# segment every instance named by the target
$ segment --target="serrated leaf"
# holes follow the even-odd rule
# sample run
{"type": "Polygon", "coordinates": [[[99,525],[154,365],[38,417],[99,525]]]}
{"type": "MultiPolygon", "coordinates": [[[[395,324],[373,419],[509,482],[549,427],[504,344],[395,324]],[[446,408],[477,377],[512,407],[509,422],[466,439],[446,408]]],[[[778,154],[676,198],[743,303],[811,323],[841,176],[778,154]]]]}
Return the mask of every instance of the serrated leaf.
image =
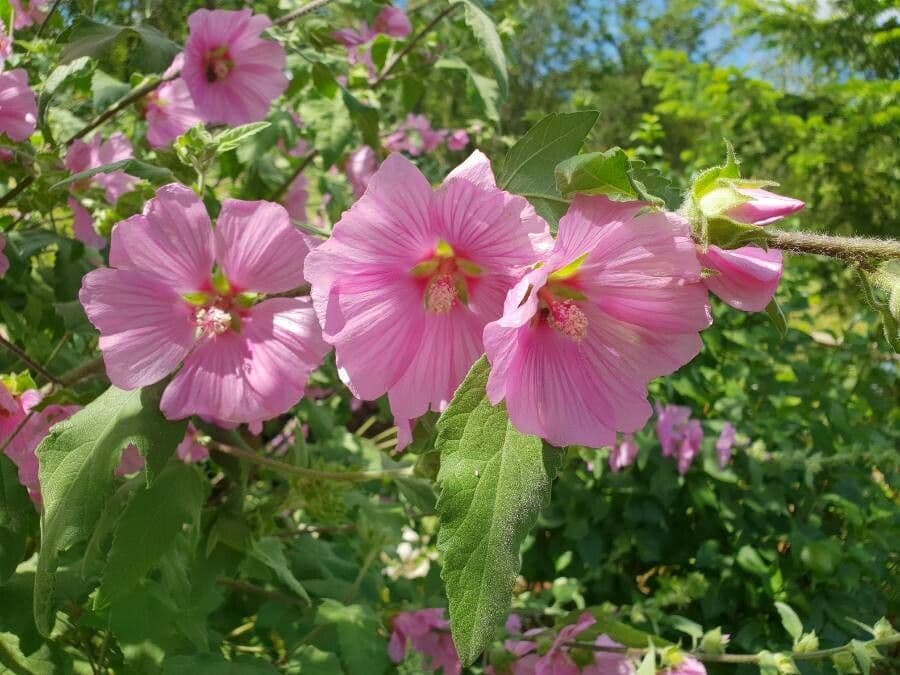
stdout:
{"type": "Polygon", "coordinates": [[[443,556],[442,577],[446,584],[452,633],[461,661],[466,665],[471,664],[491,641],[496,628],[507,616],[514,582],[521,566],[520,547],[542,507],[549,503],[551,482],[556,475],[562,451],[545,446],[539,438],[521,434],[510,424],[504,403],[492,407],[484,392],[490,368],[483,357],[472,368],[438,423],[437,447],[441,453],[441,466],[438,476],[440,492],[437,507],[441,522],[437,546],[443,556]]]}
{"type": "Polygon", "coordinates": [[[508,93],[508,81],[507,64],[503,46],[494,21],[481,5],[474,0],[451,0],[451,4],[463,4],[465,8],[465,21],[484,49],[493,70],[500,98],[505,99],[508,93]]]}
{"type": "Polygon", "coordinates": [[[216,149],[216,154],[222,154],[231,150],[238,148],[244,141],[266,129],[271,125],[266,121],[261,121],[242,125],[230,128],[216,135],[213,139],[213,143],[216,149]]]}
{"type": "Polygon", "coordinates": [[[799,640],[803,632],[803,624],[799,617],[791,607],[785,603],[779,602],[774,602],[775,606],[780,616],[783,627],[795,642],[799,640]]]}
{"type": "Polygon", "coordinates": [[[148,481],[155,480],[184,435],[187,421],[171,423],[159,411],[162,386],[140,390],[125,391],[112,387],[72,417],[54,426],[37,449],[44,507],[41,530],[41,546],[35,578],[34,608],[36,625],[42,634],[49,635],[55,622],[55,574],[60,554],[74,545],[88,539],[115,484],[114,473],[123,450],[130,443],[134,443],[145,457],[148,481]]]}
{"type": "Polygon", "coordinates": [[[574,156],[560,163],[555,169],[555,177],[558,190],[565,197],[570,197],[577,193],[593,195],[602,194],[615,198],[635,199],[637,195],[628,175],[630,164],[627,156],[621,148],[615,147],[603,152],[595,152],[574,156]]]}
{"type": "Polygon", "coordinates": [[[527,132],[507,153],[506,159],[497,176],[498,185],[502,188],[526,197],[549,223],[554,226],[567,207],[567,202],[561,196],[556,188],[555,169],[559,163],[578,153],[599,116],[597,110],[563,114],[554,113],[545,117],[527,132]]]}
{"type": "Polygon", "coordinates": [[[117,599],[128,594],[140,580],[171,548],[183,525],[189,524],[195,527],[199,525],[200,510],[205,496],[203,484],[195,467],[179,462],[169,464],[149,487],[136,493],[128,503],[118,522],[112,542],[106,567],[94,604],[95,609],[104,608],[117,599]]]}
{"type": "Polygon", "coordinates": [[[80,172],[52,185],[50,189],[55,190],[61,189],[71,184],[101,173],[109,173],[120,171],[133,176],[144,179],[154,184],[161,184],[173,181],[175,177],[171,170],[165,167],[158,166],[132,158],[128,158],[80,172]]]}

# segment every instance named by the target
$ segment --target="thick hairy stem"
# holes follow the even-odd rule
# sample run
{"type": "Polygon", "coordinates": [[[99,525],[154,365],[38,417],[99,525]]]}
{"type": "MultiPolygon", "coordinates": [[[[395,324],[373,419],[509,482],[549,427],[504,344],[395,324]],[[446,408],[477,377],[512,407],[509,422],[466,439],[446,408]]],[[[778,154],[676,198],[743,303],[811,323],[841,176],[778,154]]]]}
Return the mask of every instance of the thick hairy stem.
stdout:
{"type": "Polygon", "coordinates": [[[210,447],[214,450],[273,470],[281,473],[313,480],[320,480],[361,482],[411,476],[413,472],[413,467],[366,471],[327,471],[298,467],[263,456],[252,451],[216,442],[212,442],[210,447]]]}
{"type": "Polygon", "coordinates": [[[372,85],[373,89],[378,88],[407,54],[411,52],[415,47],[439,22],[458,8],[462,4],[453,4],[445,9],[420,31],[414,36],[409,41],[398,53],[394,55],[386,65],[384,69],[372,85]]]}
{"type": "Polygon", "coordinates": [[[312,12],[324,7],[335,0],[313,0],[304,5],[284,15],[273,21],[273,25],[277,26],[281,26],[312,12]]]}
{"type": "Polygon", "coordinates": [[[821,255],[839,259],[858,264],[871,263],[894,258],[900,259],[900,240],[836,236],[802,232],[792,232],[777,230],[767,230],[770,246],[792,253],[821,255]]]}
{"type": "MultiPolygon", "coordinates": [[[[700,661],[708,663],[758,664],[761,658],[759,654],[712,654],[700,652],[685,652],[690,656],[700,661]]],[[[827,659],[840,653],[852,651],[854,643],[849,643],[843,646],[806,652],[786,652],[795,661],[806,661],[827,659]]],[[[564,643],[568,646],[595,651],[617,653],[637,657],[643,656],[648,650],[640,648],[598,646],[591,642],[571,641],[564,643]]],[[[864,641],[865,645],[876,648],[900,644],[900,633],[888,637],[864,641]]]]}
{"type": "Polygon", "coordinates": [[[42,366],[29,357],[26,352],[1,336],[0,337],[0,346],[2,346],[16,356],[20,360],[25,363],[27,367],[42,376],[44,379],[57,385],[63,384],[60,380],[42,366]]]}

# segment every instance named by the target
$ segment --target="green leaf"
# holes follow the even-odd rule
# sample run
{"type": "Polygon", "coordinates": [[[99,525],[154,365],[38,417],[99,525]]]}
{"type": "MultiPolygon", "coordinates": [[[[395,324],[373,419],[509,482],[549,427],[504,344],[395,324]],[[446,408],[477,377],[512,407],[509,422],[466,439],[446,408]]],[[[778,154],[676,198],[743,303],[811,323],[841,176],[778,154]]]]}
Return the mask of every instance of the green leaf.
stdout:
{"type": "Polygon", "coordinates": [[[342,98],[351,118],[360,132],[365,143],[376,150],[381,147],[381,143],[379,131],[379,113],[377,109],[361,102],[347,90],[342,88],[342,98]]]}
{"type": "Polygon", "coordinates": [[[718,246],[723,249],[735,249],[752,243],[762,248],[768,248],[768,236],[762,227],[740,223],[725,217],[716,217],[707,219],[708,229],[708,243],[718,246]]]}
{"type": "Polygon", "coordinates": [[[90,64],[90,59],[86,57],[81,57],[63,65],[57,66],[50,74],[45,81],[38,99],[38,114],[39,124],[44,131],[47,131],[45,123],[47,110],[56,93],[68,78],[88,68],[90,64]]]}
{"type": "Polygon", "coordinates": [[[124,78],[133,72],[156,73],[163,72],[182,48],[155,28],[149,25],[127,26],[100,23],[80,14],[71,27],[59,36],[58,41],[64,45],[59,60],[63,64],[85,56],[100,60],[108,71],[124,78]]]}
{"type": "Polygon", "coordinates": [[[554,170],[559,163],[578,153],[599,116],[597,110],[563,114],[553,113],[544,118],[533,127],[509,150],[506,159],[497,176],[498,185],[502,188],[528,198],[542,216],[554,226],[569,204],[557,192],[554,170]]]}
{"type": "Polygon", "coordinates": [[[315,62],[312,67],[312,79],[316,90],[326,98],[333,98],[337,92],[339,87],[334,75],[328,66],[320,62],[315,62]]]}
{"type": "Polygon", "coordinates": [[[17,468],[5,454],[0,454],[0,586],[12,576],[24,556],[26,548],[26,538],[30,532],[36,532],[38,516],[25,488],[19,482],[17,468]]]}
{"type": "Polygon", "coordinates": [[[116,599],[129,593],[140,580],[171,548],[184,523],[196,528],[199,524],[200,510],[205,497],[203,484],[195,467],[179,462],[169,464],[149,487],[137,493],[128,504],[119,520],[112,542],[105,572],[94,602],[94,609],[104,608],[116,599]]]}
{"type": "Polygon", "coordinates": [[[363,673],[378,675],[388,669],[387,646],[384,640],[378,636],[380,623],[371,608],[360,605],[344,605],[332,599],[325,599],[317,609],[316,624],[332,626],[336,629],[337,639],[340,650],[340,658],[344,665],[346,673],[363,673]]]}
{"type": "Polygon", "coordinates": [[[185,434],[186,422],[169,423],[158,410],[162,386],[139,390],[125,391],[112,387],[72,417],[54,426],[36,451],[40,464],[40,479],[44,504],[41,545],[35,580],[34,608],[36,625],[42,634],[49,635],[55,622],[55,574],[60,554],[75,545],[88,539],[115,485],[114,473],[123,450],[130,443],[135,444],[146,459],[148,481],[155,480],[185,434]]]}
{"type": "Polygon", "coordinates": [[[786,336],[788,328],[786,318],[779,304],[774,297],[766,307],[765,310],[772,323],[782,339],[786,336]]]}
{"type": "Polygon", "coordinates": [[[762,576],[768,575],[769,571],[768,566],[763,560],[755,548],[748,545],[744,545],[739,550],[736,557],[737,562],[745,571],[762,576]]]}
{"type": "Polygon", "coordinates": [[[266,121],[261,122],[256,122],[230,128],[218,134],[214,137],[213,142],[217,154],[222,154],[231,150],[238,148],[244,141],[266,129],[271,125],[266,121]]]}
{"type": "Polygon", "coordinates": [[[94,109],[98,111],[106,108],[126,95],[131,91],[131,87],[126,83],[119,80],[109,75],[101,70],[96,70],[93,74],[91,82],[91,87],[94,109]]]}
{"type": "Polygon", "coordinates": [[[264,659],[236,659],[228,662],[219,654],[193,654],[166,658],[162,665],[163,675],[277,675],[279,671],[264,659]]]}
{"type": "Polygon", "coordinates": [[[539,438],[521,434],[510,424],[504,403],[492,407],[484,392],[490,368],[483,357],[472,368],[438,423],[437,447],[441,453],[441,466],[438,478],[440,493],[437,506],[441,524],[437,545],[443,556],[443,577],[448,595],[452,635],[461,659],[465,665],[471,664],[492,640],[496,626],[504,620],[509,610],[512,588],[521,565],[520,547],[542,507],[549,502],[551,482],[555,476],[562,456],[560,450],[546,447],[539,438]]]}
{"type": "Polygon", "coordinates": [[[503,46],[494,21],[479,3],[474,0],[451,0],[451,4],[463,4],[465,8],[465,21],[484,49],[493,70],[501,100],[505,99],[508,93],[508,81],[507,64],[503,46]]]}
{"type": "Polygon", "coordinates": [[[305,645],[299,648],[291,658],[286,672],[301,675],[333,675],[342,671],[338,658],[335,654],[323,651],[312,645],[305,645]]]}
{"type": "Polygon", "coordinates": [[[14,675],[52,675],[57,670],[52,661],[40,657],[47,649],[42,649],[39,654],[28,656],[22,653],[19,638],[14,634],[3,632],[0,636],[0,667],[0,672],[8,672],[14,675]]]}
{"type": "Polygon", "coordinates": [[[780,616],[782,624],[786,631],[791,636],[795,643],[799,640],[803,632],[803,626],[802,622],[794,610],[787,604],[780,602],[775,602],[775,606],[780,616]]]}
{"type": "Polygon", "coordinates": [[[282,583],[304,600],[310,603],[310,597],[305,589],[296,578],[291,570],[283,550],[283,542],[273,537],[265,537],[253,543],[252,548],[249,553],[250,557],[268,567],[282,583]]]}
{"type": "Polygon", "coordinates": [[[712,190],[717,186],[720,179],[739,179],[740,175],[739,160],[737,160],[733,147],[729,141],[725,140],[726,152],[726,159],[723,165],[712,167],[701,172],[694,177],[692,184],[690,193],[695,200],[699,200],[703,195],[712,190]]]}
{"type": "Polygon", "coordinates": [[[560,163],[555,169],[556,182],[559,191],[565,198],[577,193],[593,195],[602,194],[615,198],[635,199],[637,196],[628,174],[630,163],[626,154],[621,148],[615,147],[603,152],[595,152],[574,156],[560,163]]]}
{"type": "Polygon", "coordinates": [[[175,177],[171,170],[165,167],[158,166],[132,158],[128,158],[80,172],[52,185],[50,189],[55,190],[62,189],[70,184],[101,173],[109,173],[120,171],[136,177],[144,179],[154,184],[161,184],[173,181],[175,177]]]}

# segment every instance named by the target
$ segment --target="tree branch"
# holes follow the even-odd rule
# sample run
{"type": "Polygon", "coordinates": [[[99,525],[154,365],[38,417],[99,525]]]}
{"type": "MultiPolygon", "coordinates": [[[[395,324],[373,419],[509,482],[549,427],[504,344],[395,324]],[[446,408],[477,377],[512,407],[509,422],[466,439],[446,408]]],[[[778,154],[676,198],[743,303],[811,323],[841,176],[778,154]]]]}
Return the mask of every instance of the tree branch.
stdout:
{"type": "Polygon", "coordinates": [[[822,255],[858,264],[876,262],[882,260],[900,257],[900,241],[888,239],[834,236],[803,232],[792,232],[777,230],[766,230],[770,246],[790,253],[822,255]]]}
{"type": "Polygon", "coordinates": [[[411,39],[400,51],[396,53],[386,65],[384,69],[372,85],[373,90],[378,88],[406,55],[410,53],[415,47],[440,21],[460,7],[462,3],[458,3],[449,6],[440,13],[411,39]]]}

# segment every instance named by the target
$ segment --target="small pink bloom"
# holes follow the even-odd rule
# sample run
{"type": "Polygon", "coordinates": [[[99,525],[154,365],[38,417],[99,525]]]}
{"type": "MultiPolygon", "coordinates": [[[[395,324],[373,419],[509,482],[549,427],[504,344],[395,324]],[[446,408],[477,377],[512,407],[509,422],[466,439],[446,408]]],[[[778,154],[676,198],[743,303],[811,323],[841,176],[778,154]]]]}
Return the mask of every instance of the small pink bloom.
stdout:
{"type": "MultiPolygon", "coordinates": [[[[133,157],[133,150],[129,139],[120,132],[115,132],[104,142],[97,133],[87,143],[79,139],[70,144],[64,164],[74,174],[133,157]]],[[[97,174],[83,183],[80,181],[70,187],[73,192],[87,188],[91,181],[105,189],[106,200],[114,205],[122,195],[133,190],[139,179],[120,171],[114,172],[97,174]]]]}
{"type": "Polygon", "coordinates": [[[372,40],[376,34],[366,23],[362,23],[359,30],[348,28],[334,31],[331,35],[338,43],[348,48],[361,46],[372,40]]]}
{"type": "Polygon", "coordinates": [[[505,399],[511,421],[522,433],[538,435],[559,446],[574,444],[599,447],[615,444],[616,432],[631,433],[642,428],[651,413],[646,386],[651,379],[673,372],[692,359],[703,347],[698,332],[711,323],[706,291],[699,281],[699,268],[687,221],[674,214],[658,212],[641,213],[647,205],[637,202],[614,202],[604,197],[577,196],[559,225],[559,235],[543,266],[529,272],[507,295],[502,318],[488,325],[484,332],[485,351],[492,367],[486,392],[494,405],[505,399]]]}
{"type": "Polygon", "coordinates": [[[49,10],[49,4],[48,0],[24,0],[24,5],[22,0],[9,0],[15,14],[14,27],[17,30],[29,27],[35,24],[41,24],[44,20],[49,10]]]}
{"type": "Polygon", "coordinates": [[[736,191],[750,200],[726,210],[725,215],[739,222],[762,226],[770,224],[799,211],[805,207],[805,202],[792,198],[773,193],[763,189],[739,188],[736,191]]]}
{"type": "MultiPolygon", "coordinates": [[[[635,667],[629,658],[623,653],[618,653],[610,651],[596,651],[594,657],[594,663],[585,667],[581,672],[582,675],[634,675],[635,667]]],[[[597,637],[594,644],[603,647],[621,647],[624,646],[604,634],[597,637]]]]}
{"type": "Polygon", "coordinates": [[[91,214],[78,200],[73,197],[69,197],[67,202],[73,213],[73,228],[75,237],[85,245],[99,250],[104,248],[106,244],[106,240],[96,232],[93,222],[93,218],[91,214]]]}
{"type": "Polygon", "coordinates": [[[188,17],[189,33],[184,52],[185,56],[182,74],[201,118],[208,122],[238,125],[259,121],[265,118],[272,104],[287,88],[288,81],[283,71],[286,63],[285,51],[278,43],[260,38],[260,34],[272,24],[266,15],[255,15],[248,9],[235,11],[198,9],[188,17]]]}
{"type": "Polygon", "coordinates": [[[702,425],[699,421],[690,418],[691,411],[688,407],[671,405],[662,406],[657,403],[656,408],[657,414],[656,433],[662,447],[663,456],[675,456],[678,460],[678,469],[680,474],[684,475],[694,460],[699,454],[703,437],[702,425]]]}
{"type": "Polygon", "coordinates": [[[694,658],[689,656],[684,656],[682,661],[678,666],[664,670],[664,675],[708,675],[705,667],[701,662],[694,658]]]}
{"type": "Polygon", "coordinates": [[[2,278],[7,272],[9,268],[9,261],[7,257],[4,252],[5,251],[6,241],[5,236],[0,232],[0,278],[2,278]]]}
{"type": "MultiPolygon", "coordinates": [[[[582,671],[571,659],[568,652],[569,648],[566,643],[575,640],[577,636],[592,626],[596,621],[590,613],[584,612],[576,623],[568,625],[559,630],[550,649],[543,655],[536,654],[537,644],[532,641],[520,640],[509,640],[504,643],[505,649],[518,658],[510,664],[510,675],[578,675],[582,671]]],[[[526,637],[536,637],[545,631],[539,629],[525,632],[526,637]]]]}
{"type": "Polygon", "coordinates": [[[393,629],[388,648],[389,656],[394,663],[400,663],[405,659],[408,645],[425,657],[423,666],[429,673],[442,668],[444,675],[460,675],[461,665],[449,631],[449,622],[443,618],[444,610],[439,608],[397,613],[392,622],[393,629]]]}
{"type": "Polygon", "coordinates": [[[621,442],[614,446],[610,452],[609,461],[610,470],[616,472],[632,464],[637,456],[639,450],[633,438],[633,434],[625,434],[621,442]]]}
{"type": "Polygon", "coordinates": [[[510,634],[520,634],[522,631],[522,622],[521,617],[517,614],[513,613],[508,616],[505,626],[506,632],[510,634]]]}
{"type": "Polygon", "coordinates": [[[304,175],[298,175],[292,182],[284,199],[284,205],[292,221],[299,223],[307,223],[306,206],[308,200],[307,179],[304,175]]]}
{"type": "Polygon", "coordinates": [[[415,166],[401,155],[391,155],[372,176],[367,191],[335,226],[331,238],[310,253],[307,263],[307,278],[326,341],[336,346],[336,361],[342,379],[358,399],[375,400],[386,392],[399,430],[398,447],[404,447],[410,441],[410,422],[430,409],[442,411],[482,350],[481,332],[487,323],[500,315],[503,298],[519,271],[536,259],[535,245],[547,227],[523,198],[498,190],[487,158],[478,151],[451,173],[437,192],[415,166]]]}
{"type": "Polygon", "coordinates": [[[724,468],[730,462],[732,455],[732,450],[735,440],[735,428],[730,422],[726,422],[724,425],[716,442],[716,447],[720,468],[724,468]]]}
{"type": "Polygon", "coordinates": [[[113,268],[93,270],[84,277],[79,297],[89,318],[101,333],[100,343],[110,380],[119,388],[132,389],[156,383],[183,364],[164,392],[160,408],[169,419],[181,419],[194,414],[228,424],[256,424],[285,412],[301,398],[308,377],[327,351],[308,299],[278,296],[254,304],[252,293],[275,294],[289,291],[303,284],[303,262],[308,250],[303,234],[291,225],[284,207],[273,203],[224,200],[214,231],[204,205],[192,190],[174,183],[160,188],[141,214],[118,223],[113,230],[109,259],[113,268]]]}
{"type": "Polygon", "coordinates": [[[209,458],[209,450],[197,440],[201,433],[194,427],[193,423],[188,423],[186,434],[184,438],[177,448],[176,452],[179,458],[186,463],[196,463],[204,461],[209,458]]]}
{"type": "Polygon", "coordinates": [[[28,78],[25,70],[20,68],[0,73],[0,134],[5,134],[14,141],[23,142],[35,131],[37,118],[37,105],[34,92],[28,85],[28,78]]]}
{"type": "MultiPolygon", "coordinates": [[[[183,134],[196,125],[203,122],[196,110],[192,97],[184,80],[180,77],[164,83],[146,98],[145,118],[148,124],[147,137],[148,143],[155,148],[165,147],[171,144],[174,139],[183,134]]],[[[175,58],[166,74],[178,72],[183,68],[184,56],[181,52],[175,58]]]]}
{"type": "Polygon", "coordinates": [[[375,151],[367,145],[364,145],[351,153],[345,162],[344,169],[347,177],[353,188],[354,195],[358,200],[364,193],[372,176],[375,172],[377,168],[377,157],[375,151]]]}
{"type": "Polygon", "coordinates": [[[378,14],[374,22],[374,30],[379,33],[385,34],[391,37],[400,38],[408,36],[412,31],[412,26],[405,12],[401,9],[387,4],[378,14]]]}
{"type": "Polygon", "coordinates": [[[467,132],[463,129],[459,129],[452,132],[447,139],[447,146],[450,151],[459,151],[465,149],[470,140],[467,132]]]}
{"type": "Polygon", "coordinates": [[[397,130],[386,137],[384,144],[385,148],[393,152],[407,152],[414,157],[434,150],[442,144],[448,132],[444,130],[437,130],[433,129],[429,120],[423,115],[408,115],[406,121],[399,126],[397,130]]]}
{"type": "Polygon", "coordinates": [[[145,461],[138,448],[133,444],[128,444],[122,453],[119,465],[116,470],[116,475],[121,476],[128,476],[140,472],[145,467],[145,461]]]}

